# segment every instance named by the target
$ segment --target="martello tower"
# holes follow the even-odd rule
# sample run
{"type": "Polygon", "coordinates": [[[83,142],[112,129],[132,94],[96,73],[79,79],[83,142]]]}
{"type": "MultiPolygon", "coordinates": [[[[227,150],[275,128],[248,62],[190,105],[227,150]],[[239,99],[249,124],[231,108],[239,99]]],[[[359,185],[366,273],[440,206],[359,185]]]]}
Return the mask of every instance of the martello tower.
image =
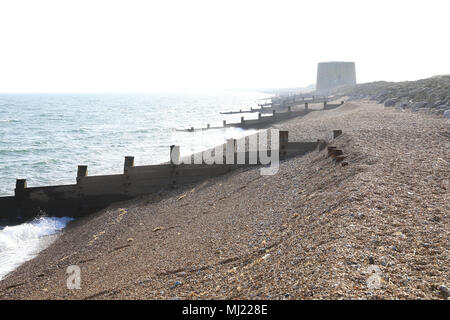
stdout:
{"type": "Polygon", "coordinates": [[[356,81],[355,62],[322,62],[318,64],[317,73],[316,91],[326,91],[342,85],[348,85],[352,86],[356,85],[356,81]]]}

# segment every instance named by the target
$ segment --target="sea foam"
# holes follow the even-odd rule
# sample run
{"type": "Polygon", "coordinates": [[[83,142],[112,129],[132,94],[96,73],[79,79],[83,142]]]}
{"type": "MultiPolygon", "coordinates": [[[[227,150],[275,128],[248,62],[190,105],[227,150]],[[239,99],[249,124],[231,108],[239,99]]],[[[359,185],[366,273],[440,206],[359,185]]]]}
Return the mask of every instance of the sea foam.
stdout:
{"type": "Polygon", "coordinates": [[[51,217],[39,217],[30,222],[14,226],[7,226],[0,230],[0,281],[9,273],[23,263],[35,257],[41,251],[49,246],[56,239],[58,232],[65,227],[72,218],[65,217],[61,218],[51,217]]]}

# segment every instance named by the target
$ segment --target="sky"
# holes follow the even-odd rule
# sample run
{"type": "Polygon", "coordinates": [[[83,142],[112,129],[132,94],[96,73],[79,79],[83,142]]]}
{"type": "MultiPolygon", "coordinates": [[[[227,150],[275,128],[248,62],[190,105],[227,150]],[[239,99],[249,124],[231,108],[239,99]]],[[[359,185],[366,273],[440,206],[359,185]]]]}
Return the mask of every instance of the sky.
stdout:
{"type": "Polygon", "coordinates": [[[166,90],[303,87],[316,82],[317,62],[330,61],[355,61],[358,83],[382,80],[392,81],[413,80],[450,73],[450,58],[449,23],[450,1],[446,0],[388,0],[367,1],[361,0],[268,1],[232,0],[221,1],[171,0],[154,1],[120,0],[0,0],[0,92],[148,92],[166,90]]]}

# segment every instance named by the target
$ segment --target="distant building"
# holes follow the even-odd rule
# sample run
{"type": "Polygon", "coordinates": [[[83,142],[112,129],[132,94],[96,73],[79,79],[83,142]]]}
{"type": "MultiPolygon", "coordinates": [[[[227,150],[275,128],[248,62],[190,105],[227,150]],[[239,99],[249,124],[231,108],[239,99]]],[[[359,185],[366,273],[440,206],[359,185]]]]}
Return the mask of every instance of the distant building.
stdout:
{"type": "Polygon", "coordinates": [[[340,86],[345,85],[352,86],[356,85],[356,81],[355,62],[322,62],[318,64],[317,73],[316,91],[326,91],[334,88],[340,86]]]}

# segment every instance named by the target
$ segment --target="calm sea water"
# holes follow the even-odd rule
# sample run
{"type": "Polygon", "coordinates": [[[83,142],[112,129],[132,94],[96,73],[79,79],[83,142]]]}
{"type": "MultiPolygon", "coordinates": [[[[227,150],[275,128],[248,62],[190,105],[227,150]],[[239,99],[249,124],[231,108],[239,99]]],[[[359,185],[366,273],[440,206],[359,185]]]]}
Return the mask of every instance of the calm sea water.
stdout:
{"type": "MultiPolygon", "coordinates": [[[[265,94],[256,92],[231,91],[173,94],[85,94],[81,95],[55,94],[0,95],[0,196],[13,194],[16,178],[26,178],[29,186],[51,185],[65,183],[74,183],[78,165],[88,165],[89,175],[122,173],[124,156],[130,155],[135,156],[135,165],[156,164],[169,160],[169,146],[173,144],[180,145],[182,155],[220,144],[227,138],[245,135],[242,129],[211,130],[197,133],[179,132],[174,129],[194,127],[206,127],[207,122],[214,126],[221,126],[223,120],[240,122],[240,115],[220,115],[219,111],[225,111],[256,107],[258,98],[269,97],[265,94]]],[[[255,118],[257,114],[247,114],[245,118],[255,118]]]]}
{"type": "MultiPolygon", "coordinates": [[[[218,126],[222,125],[222,120],[239,123],[241,115],[219,115],[221,111],[245,109],[257,106],[258,99],[270,97],[265,93],[238,91],[222,91],[203,93],[156,94],[0,94],[0,196],[13,195],[16,178],[26,178],[29,186],[38,186],[75,183],[78,164],[88,165],[89,175],[122,173],[124,156],[130,155],[135,156],[135,165],[156,164],[169,160],[169,145],[181,145],[181,154],[185,155],[224,143],[227,138],[239,138],[252,132],[231,128],[198,132],[180,132],[175,129],[195,127],[218,126]]],[[[0,280],[22,263],[32,258],[53,242],[59,232],[69,222],[70,218],[39,217],[33,221],[16,226],[0,226],[0,280]]],[[[256,118],[256,114],[246,114],[245,118],[256,118]]]]}

